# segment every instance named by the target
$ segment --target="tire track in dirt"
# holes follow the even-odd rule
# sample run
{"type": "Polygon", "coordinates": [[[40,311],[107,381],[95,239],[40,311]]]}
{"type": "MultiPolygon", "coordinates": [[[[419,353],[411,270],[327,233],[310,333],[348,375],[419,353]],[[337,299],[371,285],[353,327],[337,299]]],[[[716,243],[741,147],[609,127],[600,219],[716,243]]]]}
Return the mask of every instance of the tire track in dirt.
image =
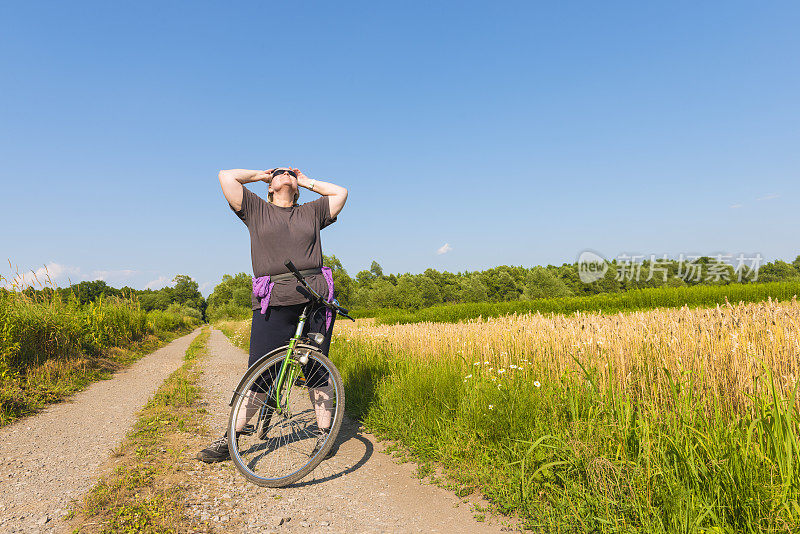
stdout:
{"type": "Polygon", "coordinates": [[[61,403],[51,405],[38,414],[22,419],[0,430],[0,533],[57,532],[67,528],[61,518],[68,512],[71,500],[88,491],[101,473],[101,468],[135,422],[137,414],[167,377],[182,364],[186,349],[200,331],[199,327],[192,332],[176,339],[114,375],[111,379],[98,381],[61,403]]]}
{"type": "MultiPolygon", "coordinates": [[[[190,472],[193,487],[187,513],[204,522],[208,531],[225,532],[311,532],[384,533],[431,532],[496,533],[517,530],[500,524],[512,521],[488,516],[483,524],[475,520],[471,507],[449,491],[420,481],[412,476],[415,469],[412,464],[399,464],[383,451],[385,447],[372,436],[360,430],[357,423],[345,417],[334,449],[335,453],[306,478],[287,488],[263,488],[247,482],[230,461],[208,465],[198,461],[190,472]]],[[[221,331],[212,329],[209,345],[209,356],[202,361],[203,373],[200,382],[206,398],[211,435],[196,443],[200,447],[224,432],[230,409],[228,405],[232,392],[247,367],[248,354],[231,344],[221,331]]]]}

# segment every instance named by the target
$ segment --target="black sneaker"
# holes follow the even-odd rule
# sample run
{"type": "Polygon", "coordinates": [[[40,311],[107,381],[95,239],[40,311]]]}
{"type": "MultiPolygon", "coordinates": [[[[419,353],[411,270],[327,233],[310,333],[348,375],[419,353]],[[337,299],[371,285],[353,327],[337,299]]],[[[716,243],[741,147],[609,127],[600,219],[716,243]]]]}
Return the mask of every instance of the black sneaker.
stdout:
{"type": "MultiPolygon", "coordinates": [[[[329,429],[321,429],[318,434],[316,443],[314,448],[311,452],[310,457],[314,457],[317,453],[323,446],[325,442],[329,435],[329,429]]],[[[322,459],[330,457],[333,451],[333,447],[331,447],[322,459]]]]}
{"type": "Polygon", "coordinates": [[[222,461],[229,460],[230,456],[228,448],[228,445],[227,430],[224,435],[210,444],[210,446],[197,453],[196,458],[207,463],[212,463],[222,461]]]}

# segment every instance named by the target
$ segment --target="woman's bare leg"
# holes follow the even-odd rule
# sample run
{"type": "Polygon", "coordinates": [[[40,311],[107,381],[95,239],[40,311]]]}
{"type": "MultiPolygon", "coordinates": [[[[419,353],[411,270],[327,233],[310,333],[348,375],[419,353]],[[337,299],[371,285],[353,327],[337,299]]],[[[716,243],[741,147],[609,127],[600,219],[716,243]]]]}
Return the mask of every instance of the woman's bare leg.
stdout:
{"type": "Polygon", "coordinates": [[[237,415],[236,430],[238,432],[242,431],[247,423],[266,401],[266,393],[257,393],[251,390],[248,390],[245,395],[245,399],[242,401],[245,409],[240,409],[237,415]]]}
{"type": "Polygon", "coordinates": [[[314,408],[318,426],[321,429],[326,430],[331,427],[332,420],[333,388],[328,381],[325,386],[309,388],[309,395],[314,408]]]}

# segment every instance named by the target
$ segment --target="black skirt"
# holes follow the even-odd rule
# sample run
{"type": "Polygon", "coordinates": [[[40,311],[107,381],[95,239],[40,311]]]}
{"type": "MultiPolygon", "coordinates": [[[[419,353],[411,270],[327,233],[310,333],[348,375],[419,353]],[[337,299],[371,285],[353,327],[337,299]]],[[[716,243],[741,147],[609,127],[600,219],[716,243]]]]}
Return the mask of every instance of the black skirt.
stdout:
{"type": "MultiPolygon", "coordinates": [[[[261,309],[253,310],[251,329],[248,367],[252,366],[264,355],[279,347],[286,345],[295,333],[301,312],[308,303],[303,303],[294,305],[276,306],[268,306],[265,314],[261,314],[261,309]]],[[[334,313],[329,328],[325,329],[326,316],[325,307],[320,306],[310,312],[303,330],[303,334],[310,332],[322,333],[326,338],[318,350],[327,356],[336,315],[334,313]]],[[[322,368],[316,368],[312,360],[304,368],[304,373],[308,386],[324,385],[327,381],[327,372],[322,368]]],[[[271,380],[265,381],[259,380],[250,388],[255,391],[264,392],[270,387],[271,380]]],[[[270,374],[273,379],[277,372],[277,368],[273,368],[270,374]]]]}

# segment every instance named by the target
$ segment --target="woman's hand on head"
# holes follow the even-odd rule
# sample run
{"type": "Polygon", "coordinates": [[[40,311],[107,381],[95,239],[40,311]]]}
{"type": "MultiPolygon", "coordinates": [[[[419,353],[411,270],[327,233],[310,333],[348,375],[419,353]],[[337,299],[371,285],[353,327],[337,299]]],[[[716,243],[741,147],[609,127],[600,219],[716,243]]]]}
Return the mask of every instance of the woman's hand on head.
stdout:
{"type": "Polygon", "coordinates": [[[275,169],[269,169],[262,171],[258,172],[254,177],[254,181],[263,181],[268,184],[270,183],[273,177],[272,174],[275,169]]]}
{"type": "Polygon", "coordinates": [[[291,169],[296,173],[298,186],[308,188],[311,181],[303,172],[296,168],[291,169]]]}
{"type": "Polygon", "coordinates": [[[291,169],[296,173],[298,181],[302,178],[307,180],[308,178],[303,172],[296,168],[291,169]]]}

